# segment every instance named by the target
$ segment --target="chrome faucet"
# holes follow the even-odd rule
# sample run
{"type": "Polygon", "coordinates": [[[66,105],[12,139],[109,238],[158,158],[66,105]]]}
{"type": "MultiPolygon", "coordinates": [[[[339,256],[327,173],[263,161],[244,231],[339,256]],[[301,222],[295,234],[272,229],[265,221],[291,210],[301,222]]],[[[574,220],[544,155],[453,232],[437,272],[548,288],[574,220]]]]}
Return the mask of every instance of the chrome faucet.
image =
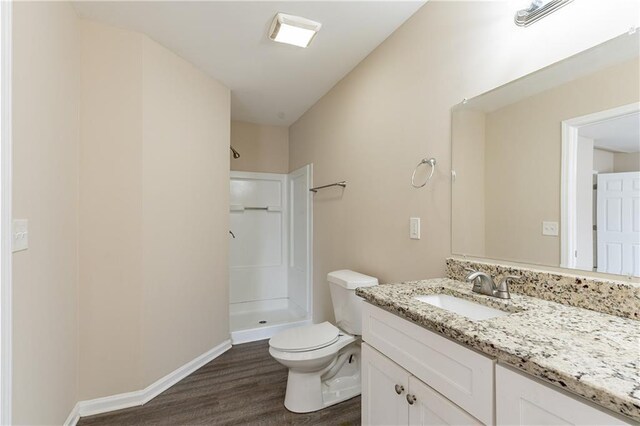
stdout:
{"type": "Polygon", "coordinates": [[[509,284],[514,281],[520,279],[520,276],[511,275],[504,277],[501,281],[499,285],[496,285],[491,276],[483,272],[474,270],[469,268],[464,268],[470,272],[465,279],[469,282],[473,282],[473,286],[472,291],[481,294],[504,299],[510,299],[509,284]]]}

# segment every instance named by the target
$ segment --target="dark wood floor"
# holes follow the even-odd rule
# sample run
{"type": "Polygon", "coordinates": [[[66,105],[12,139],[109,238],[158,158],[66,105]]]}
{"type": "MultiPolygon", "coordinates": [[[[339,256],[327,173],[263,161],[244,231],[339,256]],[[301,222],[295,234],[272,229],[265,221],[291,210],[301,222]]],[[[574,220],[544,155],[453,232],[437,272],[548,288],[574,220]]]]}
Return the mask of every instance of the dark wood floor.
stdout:
{"type": "Polygon", "coordinates": [[[312,425],[360,425],[360,396],[314,413],[296,414],[287,411],[283,404],[287,379],[287,369],[275,361],[268,353],[268,344],[266,340],[236,346],[181,381],[143,406],[82,418],[78,424],[82,426],[99,425],[279,425],[307,424],[312,425]]]}

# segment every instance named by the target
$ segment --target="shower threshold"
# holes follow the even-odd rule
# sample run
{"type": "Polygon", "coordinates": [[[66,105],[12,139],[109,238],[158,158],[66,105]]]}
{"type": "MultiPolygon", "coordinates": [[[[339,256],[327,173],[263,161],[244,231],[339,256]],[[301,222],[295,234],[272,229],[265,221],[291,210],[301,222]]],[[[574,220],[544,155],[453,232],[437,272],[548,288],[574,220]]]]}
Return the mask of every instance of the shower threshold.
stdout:
{"type": "Polygon", "coordinates": [[[230,304],[230,324],[232,344],[237,344],[266,339],[285,329],[311,324],[311,319],[307,318],[306,312],[286,299],[274,299],[274,300],[234,303],[230,304]]]}

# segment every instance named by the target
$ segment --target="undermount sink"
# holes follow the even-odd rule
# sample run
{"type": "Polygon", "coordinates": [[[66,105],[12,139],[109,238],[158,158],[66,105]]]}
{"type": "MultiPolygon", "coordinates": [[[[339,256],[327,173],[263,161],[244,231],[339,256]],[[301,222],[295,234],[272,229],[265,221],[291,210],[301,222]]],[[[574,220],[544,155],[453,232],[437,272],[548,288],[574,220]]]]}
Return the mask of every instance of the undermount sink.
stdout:
{"type": "Polygon", "coordinates": [[[445,294],[432,294],[430,295],[423,295],[414,297],[414,299],[466,317],[474,321],[484,320],[509,315],[509,313],[460,298],[445,294]]]}

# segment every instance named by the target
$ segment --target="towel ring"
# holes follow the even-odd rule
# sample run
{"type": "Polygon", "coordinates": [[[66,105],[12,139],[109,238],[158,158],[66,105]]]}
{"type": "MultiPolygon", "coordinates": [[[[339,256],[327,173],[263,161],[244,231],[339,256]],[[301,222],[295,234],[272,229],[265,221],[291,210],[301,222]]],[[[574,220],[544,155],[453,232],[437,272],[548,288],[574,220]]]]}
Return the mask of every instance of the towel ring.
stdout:
{"type": "Polygon", "coordinates": [[[413,188],[421,188],[425,186],[429,182],[433,175],[435,170],[436,162],[435,158],[426,159],[428,158],[423,158],[420,163],[418,163],[413,172],[411,181],[413,188]],[[424,164],[427,164],[431,166],[431,171],[429,175],[426,179],[424,183],[417,185],[415,182],[415,175],[419,167],[424,164]]]}

